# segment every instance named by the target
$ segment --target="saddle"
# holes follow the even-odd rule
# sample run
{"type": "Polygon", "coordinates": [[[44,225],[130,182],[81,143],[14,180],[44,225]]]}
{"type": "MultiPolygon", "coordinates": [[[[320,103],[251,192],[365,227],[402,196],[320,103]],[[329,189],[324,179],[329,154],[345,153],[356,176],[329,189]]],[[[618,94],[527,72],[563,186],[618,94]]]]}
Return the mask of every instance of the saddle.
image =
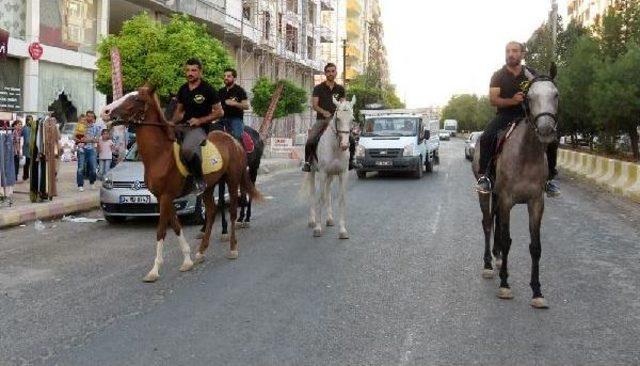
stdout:
{"type": "Polygon", "coordinates": [[[216,172],[223,168],[223,160],[221,154],[215,145],[210,140],[205,140],[196,154],[197,158],[192,157],[188,159],[182,155],[180,145],[176,142],[173,143],[173,154],[179,171],[182,176],[187,177],[193,174],[192,170],[193,170],[192,161],[196,161],[200,162],[202,175],[204,175],[216,172]],[[189,166],[191,169],[187,168],[189,166]]]}
{"type": "Polygon", "coordinates": [[[243,131],[242,138],[242,144],[247,154],[251,154],[254,150],[255,149],[255,145],[253,140],[249,134],[245,131],[243,131]]]}

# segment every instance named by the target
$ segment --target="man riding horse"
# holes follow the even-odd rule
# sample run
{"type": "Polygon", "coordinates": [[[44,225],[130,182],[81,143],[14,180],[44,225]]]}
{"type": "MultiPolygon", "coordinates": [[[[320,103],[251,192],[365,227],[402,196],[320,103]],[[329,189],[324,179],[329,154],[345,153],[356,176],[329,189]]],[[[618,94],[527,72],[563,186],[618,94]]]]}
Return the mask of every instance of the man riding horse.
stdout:
{"type": "Polygon", "coordinates": [[[201,149],[201,144],[205,142],[211,122],[221,118],[224,114],[218,94],[215,89],[202,78],[203,68],[200,60],[191,57],[184,66],[187,82],[180,87],[177,97],[178,103],[172,122],[180,127],[176,129],[178,139],[181,143],[181,154],[186,160],[194,180],[195,190],[201,192],[205,186],[203,179],[201,149]]]}
{"type": "MultiPolygon", "coordinates": [[[[525,46],[518,42],[509,42],[506,47],[506,65],[492,75],[490,86],[490,103],[497,108],[496,117],[487,125],[480,139],[480,145],[479,178],[476,185],[476,190],[481,193],[490,193],[492,189],[489,171],[490,165],[496,153],[498,135],[500,131],[506,129],[511,122],[518,121],[526,116],[523,105],[527,84],[538,74],[533,70],[521,64],[525,54],[525,46]]],[[[548,144],[547,155],[549,175],[545,190],[549,196],[560,196],[560,190],[552,180],[557,173],[556,162],[558,143],[548,144]]]]}
{"type": "MultiPolygon", "coordinates": [[[[336,83],[335,79],[337,74],[336,64],[328,63],[324,69],[326,80],[314,88],[313,93],[312,107],[317,113],[316,123],[311,128],[305,148],[305,162],[301,170],[307,173],[311,171],[315,159],[317,161],[316,152],[319,141],[322,134],[335,114],[336,106],[333,101],[333,98],[340,102],[345,102],[346,94],[344,87],[336,83]]],[[[355,139],[350,135],[349,141],[350,145],[349,149],[350,153],[349,166],[350,171],[356,166],[354,162],[355,148],[355,139]]]]}

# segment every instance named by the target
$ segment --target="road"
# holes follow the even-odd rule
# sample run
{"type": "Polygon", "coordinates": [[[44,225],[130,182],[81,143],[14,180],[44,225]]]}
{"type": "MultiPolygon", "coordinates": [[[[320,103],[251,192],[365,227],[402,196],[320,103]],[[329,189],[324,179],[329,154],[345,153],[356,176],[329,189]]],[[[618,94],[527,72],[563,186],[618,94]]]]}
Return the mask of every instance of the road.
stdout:
{"type": "MultiPolygon", "coordinates": [[[[36,231],[33,224],[0,232],[0,365],[370,365],[507,364],[531,365],[640,364],[640,209],[635,205],[564,177],[559,180],[564,196],[547,202],[542,233],[541,283],[551,309],[538,311],[530,307],[528,232],[525,207],[513,210],[510,282],[516,299],[500,301],[496,296],[498,281],[481,279],[483,244],[479,210],[469,163],[464,160],[462,140],[441,143],[442,165],[419,181],[405,176],[377,177],[359,181],[352,175],[348,195],[350,240],[338,241],[336,228],[330,228],[322,238],[313,238],[306,224],[307,203],[295,199],[302,173],[288,171],[261,178],[259,188],[272,199],[257,207],[252,228],[240,232],[240,258],[234,262],[224,259],[225,247],[217,241],[211,245],[208,260],[189,273],[177,272],[182,258],[174,235],[165,243],[165,262],[159,282],[150,285],[140,281],[151,266],[155,251],[154,220],[138,220],[119,226],[97,223],[48,222],[46,230],[36,231]]],[[[193,247],[197,227],[185,229],[193,247]]]]}

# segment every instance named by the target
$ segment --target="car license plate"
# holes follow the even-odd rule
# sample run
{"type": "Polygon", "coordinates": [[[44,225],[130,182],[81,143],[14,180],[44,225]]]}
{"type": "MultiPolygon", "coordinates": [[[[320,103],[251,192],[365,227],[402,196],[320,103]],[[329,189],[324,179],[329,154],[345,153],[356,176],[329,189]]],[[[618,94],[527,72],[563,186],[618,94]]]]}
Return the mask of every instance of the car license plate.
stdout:
{"type": "Polygon", "coordinates": [[[127,204],[146,204],[150,203],[150,196],[146,195],[143,195],[139,196],[120,196],[120,203],[127,204]]]}
{"type": "Polygon", "coordinates": [[[393,165],[391,160],[378,160],[380,161],[376,161],[376,165],[379,166],[391,166],[393,165]]]}

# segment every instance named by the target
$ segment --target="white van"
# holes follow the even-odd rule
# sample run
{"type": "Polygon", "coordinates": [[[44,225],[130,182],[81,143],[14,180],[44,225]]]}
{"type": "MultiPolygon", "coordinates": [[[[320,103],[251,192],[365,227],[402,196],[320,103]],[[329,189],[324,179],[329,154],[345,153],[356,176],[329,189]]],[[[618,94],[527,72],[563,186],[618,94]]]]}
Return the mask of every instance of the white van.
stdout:
{"type": "Polygon", "coordinates": [[[458,121],[453,119],[446,119],[444,122],[444,130],[449,131],[452,137],[455,137],[458,131],[458,121]]]}
{"type": "Polygon", "coordinates": [[[356,171],[359,178],[365,178],[367,172],[378,171],[414,171],[414,177],[421,178],[425,171],[432,172],[434,164],[437,164],[439,144],[436,132],[438,125],[429,121],[427,117],[409,110],[364,110],[360,112],[366,117],[356,150],[356,158],[362,167],[356,171]]]}

